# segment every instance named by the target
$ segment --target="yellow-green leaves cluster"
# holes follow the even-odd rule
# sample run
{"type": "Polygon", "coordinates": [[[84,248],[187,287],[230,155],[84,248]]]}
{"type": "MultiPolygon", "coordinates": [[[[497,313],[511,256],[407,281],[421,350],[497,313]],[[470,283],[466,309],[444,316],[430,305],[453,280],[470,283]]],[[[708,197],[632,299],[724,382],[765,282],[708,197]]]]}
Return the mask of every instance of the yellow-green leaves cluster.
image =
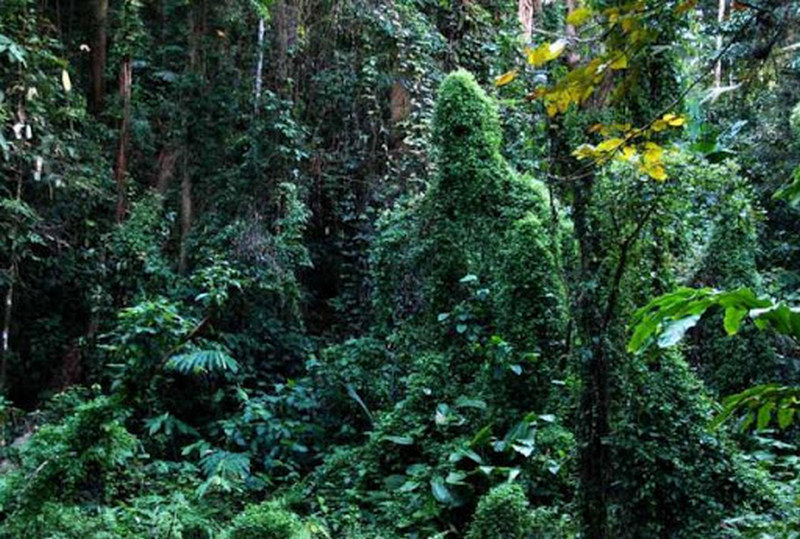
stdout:
{"type": "Polygon", "coordinates": [[[654,134],[670,128],[679,128],[685,124],[685,118],[672,113],[667,113],[653,122],[646,128],[632,128],[630,124],[597,124],[588,129],[592,133],[598,133],[608,138],[596,145],[584,144],[578,147],[572,154],[579,159],[591,159],[598,163],[603,163],[613,158],[636,163],[640,171],[655,180],[662,181],[667,179],[667,174],[663,162],[664,148],[658,144],[649,140],[642,142],[636,142],[642,139],[648,139],[654,134]]]}

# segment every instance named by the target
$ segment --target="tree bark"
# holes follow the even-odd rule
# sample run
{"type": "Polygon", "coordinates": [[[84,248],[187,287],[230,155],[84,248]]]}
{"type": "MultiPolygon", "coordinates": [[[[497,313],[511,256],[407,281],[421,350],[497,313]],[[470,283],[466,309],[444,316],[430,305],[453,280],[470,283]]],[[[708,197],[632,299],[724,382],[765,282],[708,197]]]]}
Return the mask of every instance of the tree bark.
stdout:
{"type": "Polygon", "coordinates": [[[130,58],[126,56],[123,60],[120,70],[119,79],[119,90],[123,105],[123,110],[115,161],[114,175],[117,191],[116,214],[116,223],[121,223],[124,219],[127,208],[126,194],[127,162],[127,152],[130,138],[131,108],[132,67],[130,58]]]}
{"type": "Polygon", "coordinates": [[[526,43],[531,40],[534,14],[534,0],[518,0],[518,17],[523,30],[523,37],[526,43]]]}
{"type": "Polygon", "coordinates": [[[92,26],[91,67],[90,71],[91,81],[91,91],[90,100],[92,113],[98,117],[105,109],[105,83],[104,78],[106,66],[108,0],[94,0],[92,7],[92,26]]]}
{"type": "Polygon", "coordinates": [[[179,262],[179,272],[182,274],[186,272],[188,265],[188,237],[191,229],[193,216],[192,184],[186,152],[184,153],[181,182],[181,232],[179,262]]]}

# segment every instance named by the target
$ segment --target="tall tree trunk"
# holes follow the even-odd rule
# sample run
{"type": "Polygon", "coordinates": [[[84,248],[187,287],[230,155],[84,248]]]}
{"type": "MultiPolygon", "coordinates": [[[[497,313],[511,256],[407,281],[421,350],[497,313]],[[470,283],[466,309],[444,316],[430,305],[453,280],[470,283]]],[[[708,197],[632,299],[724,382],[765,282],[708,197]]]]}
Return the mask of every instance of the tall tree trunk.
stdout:
{"type": "Polygon", "coordinates": [[[119,91],[123,106],[123,110],[115,161],[114,176],[117,190],[116,215],[116,222],[121,223],[124,219],[127,205],[126,198],[127,154],[130,136],[131,108],[132,67],[130,58],[126,56],[121,64],[119,76],[119,91]]]}
{"type": "Polygon", "coordinates": [[[104,77],[106,65],[108,0],[94,0],[92,7],[92,35],[91,56],[91,93],[90,97],[91,109],[95,116],[101,115],[105,107],[105,84],[104,77]]]}
{"type": "MultiPolygon", "coordinates": [[[[184,142],[184,147],[181,151],[182,164],[181,169],[181,187],[180,191],[181,203],[180,232],[180,242],[178,267],[179,273],[185,273],[188,267],[188,236],[191,229],[193,218],[193,204],[192,193],[193,189],[191,171],[191,130],[189,124],[190,115],[187,113],[188,103],[184,103],[182,107],[182,123],[184,142]]],[[[199,6],[193,6],[189,13],[189,44],[187,73],[191,76],[202,77],[202,73],[200,41],[205,32],[206,3],[202,2],[199,6]]]]}
{"type": "Polygon", "coordinates": [[[605,440],[609,433],[608,400],[608,371],[607,336],[601,322],[604,315],[602,307],[603,301],[600,291],[604,288],[601,284],[603,279],[601,264],[606,255],[603,251],[600,240],[589,216],[594,188],[595,177],[591,175],[579,181],[573,193],[575,229],[579,245],[580,263],[580,283],[598,282],[596,287],[585,286],[580,290],[577,305],[576,328],[581,345],[577,350],[580,373],[583,385],[579,406],[579,448],[580,508],[585,538],[600,539],[607,537],[607,487],[609,475],[609,462],[605,440]]]}

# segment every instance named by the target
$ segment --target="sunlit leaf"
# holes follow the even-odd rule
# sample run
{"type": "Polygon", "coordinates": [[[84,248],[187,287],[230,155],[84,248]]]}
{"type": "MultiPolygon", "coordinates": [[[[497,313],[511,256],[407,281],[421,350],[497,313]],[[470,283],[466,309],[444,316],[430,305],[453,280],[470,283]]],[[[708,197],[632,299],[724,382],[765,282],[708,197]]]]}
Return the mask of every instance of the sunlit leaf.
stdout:
{"type": "Polygon", "coordinates": [[[666,324],[664,329],[658,339],[658,346],[661,348],[671,347],[681,340],[686,332],[697,324],[700,318],[700,315],[693,315],[681,319],[675,320],[666,324]]]}
{"type": "Polygon", "coordinates": [[[495,80],[495,87],[501,87],[508,84],[513,81],[516,77],[518,72],[517,70],[511,70],[499,76],[495,80]]]}
{"type": "Polygon", "coordinates": [[[602,152],[610,152],[615,151],[621,147],[624,143],[624,140],[620,138],[611,138],[606,140],[605,140],[597,145],[596,150],[602,152]]]}
{"type": "Polygon", "coordinates": [[[627,69],[629,61],[627,55],[623,53],[615,58],[610,64],[610,68],[614,70],[618,70],[627,69]]]}
{"type": "Polygon", "coordinates": [[[62,79],[62,84],[64,88],[65,92],[69,93],[72,89],[72,85],[71,80],[69,74],[66,70],[62,69],[61,77],[62,79]]]}
{"type": "Polygon", "coordinates": [[[527,49],[527,59],[529,64],[535,67],[539,67],[552,60],[558,57],[562,54],[566,47],[567,42],[563,38],[551,43],[546,42],[534,49],[527,49]]]}
{"type": "Polygon", "coordinates": [[[586,23],[588,19],[592,16],[592,10],[586,7],[580,7],[575,9],[569,13],[566,19],[567,24],[577,27],[582,25],[586,23]]]}

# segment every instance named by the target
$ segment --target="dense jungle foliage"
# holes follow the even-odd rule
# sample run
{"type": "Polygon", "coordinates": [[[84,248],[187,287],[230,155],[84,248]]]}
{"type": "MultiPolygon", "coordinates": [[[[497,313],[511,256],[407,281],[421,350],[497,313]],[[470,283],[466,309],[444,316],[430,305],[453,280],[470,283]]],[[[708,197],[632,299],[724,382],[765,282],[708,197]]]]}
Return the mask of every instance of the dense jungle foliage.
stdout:
{"type": "Polygon", "coordinates": [[[250,539],[800,538],[800,1],[778,0],[1,0],[0,5],[0,287],[3,332],[0,371],[0,539],[207,538],[250,539]]]}

